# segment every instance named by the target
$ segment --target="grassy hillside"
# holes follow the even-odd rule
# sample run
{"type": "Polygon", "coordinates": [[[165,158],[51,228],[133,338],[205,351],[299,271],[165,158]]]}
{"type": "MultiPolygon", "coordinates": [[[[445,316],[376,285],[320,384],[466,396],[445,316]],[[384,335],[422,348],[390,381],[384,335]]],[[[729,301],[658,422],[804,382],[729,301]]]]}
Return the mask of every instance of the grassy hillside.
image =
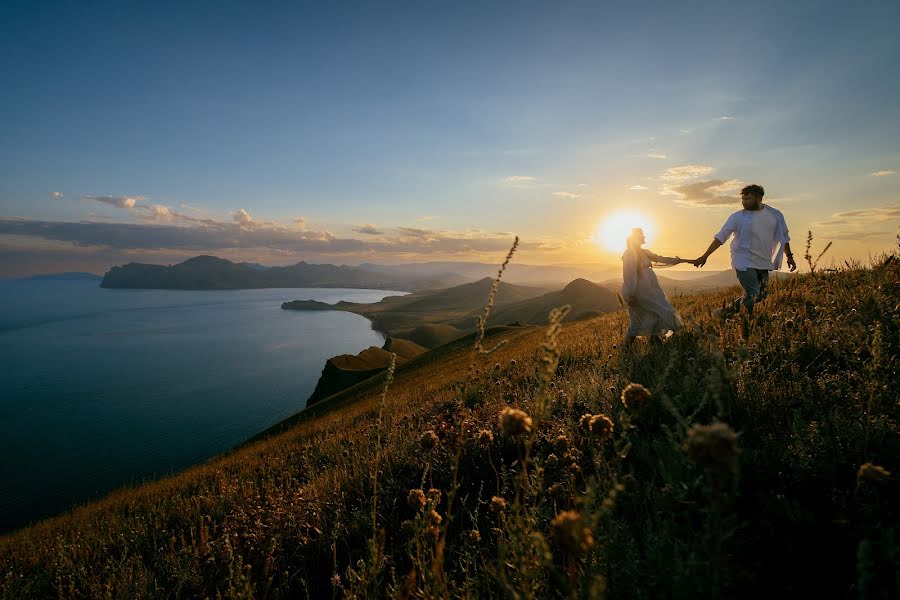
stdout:
{"type": "Polygon", "coordinates": [[[623,312],[547,327],[497,328],[484,345],[506,338],[508,343],[490,355],[473,355],[471,336],[427,353],[397,369],[384,397],[380,380],[369,380],[300,414],[276,433],[172,478],[115,493],[101,501],[0,538],[0,598],[286,597],[611,597],[615,598],[782,597],[897,598],[899,490],[896,475],[898,455],[897,359],[900,330],[896,259],[868,268],[779,280],[753,320],[718,321],[710,315],[733,291],[677,299],[688,327],[661,345],[640,344],[627,353],[617,347],[627,323],[623,312]]]}

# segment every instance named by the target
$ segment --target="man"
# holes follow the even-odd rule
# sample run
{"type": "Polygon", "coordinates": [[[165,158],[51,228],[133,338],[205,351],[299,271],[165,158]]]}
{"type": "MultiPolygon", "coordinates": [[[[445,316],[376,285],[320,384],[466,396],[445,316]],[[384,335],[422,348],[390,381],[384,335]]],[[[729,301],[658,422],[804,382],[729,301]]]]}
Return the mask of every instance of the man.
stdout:
{"type": "Polygon", "coordinates": [[[747,186],[741,190],[741,199],[744,209],[731,214],[704,254],[693,262],[696,267],[703,267],[710,255],[734,235],[731,245],[731,262],[745,295],[716,313],[725,318],[739,312],[742,304],[752,316],[754,304],[763,300],[767,294],[769,271],[781,269],[782,255],[786,256],[791,273],[797,269],[790,247],[788,230],[783,214],[770,206],[763,204],[764,188],[756,184],[747,186]]]}

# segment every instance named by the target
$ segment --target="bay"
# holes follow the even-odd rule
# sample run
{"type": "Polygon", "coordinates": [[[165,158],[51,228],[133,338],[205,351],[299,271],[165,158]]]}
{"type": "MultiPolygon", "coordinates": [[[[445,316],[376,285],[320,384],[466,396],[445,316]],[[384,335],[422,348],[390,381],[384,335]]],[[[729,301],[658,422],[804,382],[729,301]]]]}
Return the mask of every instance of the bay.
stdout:
{"type": "Polygon", "coordinates": [[[103,495],[116,487],[176,472],[223,452],[303,408],[328,357],[382,345],[384,340],[363,317],[345,312],[282,311],[281,302],[294,300],[374,302],[403,292],[345,289],[274,289],[214,291],[112,290],[100,288],[97,281],[16,280],[0,283],[0,532],[8,531],[103,495]]]}

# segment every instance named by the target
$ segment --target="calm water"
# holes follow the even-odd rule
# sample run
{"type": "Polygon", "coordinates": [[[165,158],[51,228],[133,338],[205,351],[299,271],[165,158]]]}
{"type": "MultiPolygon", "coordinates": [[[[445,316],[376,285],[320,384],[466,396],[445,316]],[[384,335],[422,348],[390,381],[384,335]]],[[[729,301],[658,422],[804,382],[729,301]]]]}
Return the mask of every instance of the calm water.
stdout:
{"type": "Polygon", "coordinates": [[[283,311],[279,305],[286,300],[313,299],[331,303],[342,299],[370,303],[399,292],[343,289],[282,289],[221,291],[105,290],[95,281],[0,281],[0,508],[0,531],[7,531],[97,497],[121,485],[183,469],[231,447],[303,408],[328,357],[384,343],[365,318],[348,313],[283,311]]]}

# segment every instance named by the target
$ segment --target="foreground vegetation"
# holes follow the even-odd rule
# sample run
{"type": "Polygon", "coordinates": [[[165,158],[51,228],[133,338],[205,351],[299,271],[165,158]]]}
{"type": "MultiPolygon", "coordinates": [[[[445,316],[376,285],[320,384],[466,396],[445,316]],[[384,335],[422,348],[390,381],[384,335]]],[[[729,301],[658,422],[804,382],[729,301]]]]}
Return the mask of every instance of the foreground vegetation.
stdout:
{"type": "Polygon", "coordinates": [[[900,332],[897,257],[884,257],[866,269],[856,265],[777,282],[753,319],[718,320],[710,314],[735,291],[675,299],[687,327],[662,344],[640,344],[626,352],[617,346],[627,325],[624,311],[561,326],[564,311],[554,314],[549,327],[502,328],[434,350],[370,383],[362,384],[297,416],[284,430],[170,479],[116,492],[104,500],[0,538],[0,596],[12,598],[285,597],[630,597],[740,597],[807,596],[883,598],[900,596],[897,467],[898,455],[897,357],[900,332]],[[507,343],[489,354],[472,351],[473,345],[491,346],[502,338],[507,343]]]}

